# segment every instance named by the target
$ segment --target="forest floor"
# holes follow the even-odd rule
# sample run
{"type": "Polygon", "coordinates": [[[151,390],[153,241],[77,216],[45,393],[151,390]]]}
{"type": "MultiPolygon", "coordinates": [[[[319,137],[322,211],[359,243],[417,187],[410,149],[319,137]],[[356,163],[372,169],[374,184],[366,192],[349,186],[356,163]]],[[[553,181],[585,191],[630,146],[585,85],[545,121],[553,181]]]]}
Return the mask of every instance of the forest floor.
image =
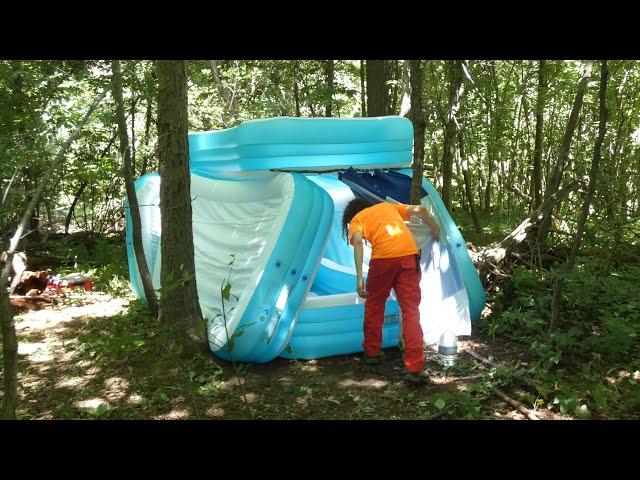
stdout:
{"type": "MultiPolygon", "coordinates": [[[[431,374],[432,383],[419,387],[407,387],[402,380],[403,364],[398,348],[387,349],[384,364],[374,367],[363,365],[359,354],[340,356],[309,361],[278,358],[266,364],[241,364],[237,376],[231,363],[218,359],[211,354],[198,355],[187,360],[158,348],[153,325],[155,320],[149,317],[138,301],[97,292],[69,293],[58,306],[16,315],[16,326],[19,338],[20,404],[17,415],[24,419],[64,419],[87,418],[133,419],[334,419],[526,419],[522,413],[491,393],[482,383],[491,375],[483,364],[462,353],[455,367],[446,372],[428,352],[427,368],[431,374]]],[[[530,353],[520,345],[498,340],[469,337],[460,341],[460,349],[469,348],[499,364],[525,364],[530,353]]],[[[542,419],[564,419],[572,417],[544,408],[537,408],[536,415],[542,419]]],[[[520,399],[525,392],[512,388],[509,395],[520,399]]],[[[533,402],[526,407],[535,410],[533,402]]]]}
{"type": "MultiPolygon", "coordinates": [[[[445,371],[436,360],[435,352],[426,351],[431,382],[422,387],[407,387],[401,379],[404,371],[400,349],[387,349],[384,363],[376,368],[362,364],[360,353],[308,361],[279,358],[265,364],[236,364],[237,368],[208,352],[189,357],[163,348],[161,328],[142,302],[134,298],[129,285],[123,236],[92,236],[84,233],[50,238],[46,243],[28,247],[29,257],[58,262],[39,266],[60,274],[79,273],[94,279],[94,292],[74,291],[60,295],[58,304],[38,310],[16,312],[15,323],[19,341],[19,419],[465,419],[520,420],[528,417],[496,394],[496,388],[523,405],[541,419],[604,418],[640,419],[640,267],[635,260],[627,264],[613,264],[596,251],[585,257],[565,278],[562,331],[549,333],[548,328],[553,286],[553,268],[536,271],[518,266],[502,289],[488,300],[492,313],[474,323],[471,337],[460,337],[459,352],[468,349],[494,362],[491,367],[461,352],[455,366],[445,371]]],[[[477,238],[467,235],[480,246],[504,235],[507,226],[495,221],[494,229],[477,238]]]]}

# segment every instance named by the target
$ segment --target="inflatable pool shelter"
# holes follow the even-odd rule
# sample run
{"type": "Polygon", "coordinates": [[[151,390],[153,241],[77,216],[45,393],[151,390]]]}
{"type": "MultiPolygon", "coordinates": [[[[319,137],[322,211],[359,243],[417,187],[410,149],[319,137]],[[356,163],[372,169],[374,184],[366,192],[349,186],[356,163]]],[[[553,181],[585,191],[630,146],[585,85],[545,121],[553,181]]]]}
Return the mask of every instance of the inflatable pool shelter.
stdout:
{"type": "MultiPolygon", "coordinates": [[[[230,129],[189,134],[194,250],[198,293],[212,352],[223,359],[263,363],[278,357],[309,359],[362,352],[364,300],[357,296],[353,250],[341,233],[341,217],[347,203],[356,196],[374,201],[409,203],[412,155],[413,128],[408,118],[391,116],[374,118],[276,118],[248,121],[230,129]],[[232,287],[229,300],[222,299],[221,288],[228,281],[232,287]]],[[[421,202],[431,211],[441,227],[440,239],[434,242],[429,227],[413,217],[408,225],[421,249],[421,321],[426,345],[436,344],[445,329],[457,335],[471,335],[471,325],[479,316],[485,304],[484,292],[463,238],[432,184],[424,178],[421,202]]],[[[161,253],[160,244],[159,175],[151,172],[134,182],[141,214],[143,247],[155,290],[160,288],[161,253]]],[[[393,290],[386,304],[382,348],[397,347],[401,334],[401,312],[393,290]]],[[[133,248],[130,216],[127,209],[126,239],[131,285],[138,298],[145,298],[133,248]]],[[[372,251],[365,244],[364,278],[372,251]]]]}

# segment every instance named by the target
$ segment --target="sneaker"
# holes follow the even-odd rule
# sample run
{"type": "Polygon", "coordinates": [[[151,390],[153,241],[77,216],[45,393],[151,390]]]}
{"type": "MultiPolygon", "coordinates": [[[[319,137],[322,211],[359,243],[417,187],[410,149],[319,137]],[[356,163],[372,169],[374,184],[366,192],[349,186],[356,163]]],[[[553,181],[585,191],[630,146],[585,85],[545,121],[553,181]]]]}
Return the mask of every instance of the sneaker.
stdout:
{"type": "Polygon", "coordinates": [[[364,363],[367,365],[377,365],[381,364],[383,355],[382,356],[382,351],[380,354],[371,357],[367,356],[366,351],[363,355],[364,363]]]}
{"type": "Polygon", "coordinates": [[[429,383],[430,379],[429,374],[423,370],[419,372],[407,372],[405,375],[404,380],[406,384],[411,386],[418,385],[423,385],[429,383]]]}

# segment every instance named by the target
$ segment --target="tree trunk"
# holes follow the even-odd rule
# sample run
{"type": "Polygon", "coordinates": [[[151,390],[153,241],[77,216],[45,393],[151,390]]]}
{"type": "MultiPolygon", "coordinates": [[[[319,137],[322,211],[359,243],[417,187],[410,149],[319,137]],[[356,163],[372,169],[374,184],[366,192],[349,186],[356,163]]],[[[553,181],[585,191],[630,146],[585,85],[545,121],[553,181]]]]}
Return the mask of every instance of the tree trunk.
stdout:
{"type": "Polygon", "coordinates": [[[150,310],[155,317],[158,313],[158,309],[156,296],[149,271],[142,243],[141,220],[137,197],[134,185],[133,174],[134,168],[130,154],[123,98],[122,76],[119,61],[115,60],[112,64],[112,81],[115,103],[121,153],[123,161],[123,166],[125,185],[132,223],[132,235],[136,261],[141,278],[146,299],[150,310]]]}
{"type": "Polygon", "coordinates": [[[3,193],[2,198],[0,201],[0,207],[3,205],[6,200],[7,196],[12,185],[16,178],[19,171],[19,165],[15,167],[14,172],[5,189],[3,193]]]}
{"type": "MultiPolygon", "coordinates": [[[[131,123],[131,152],[130,156],[131,162],[131,176],[134,178],[136,169],[136,157],[135,134],[135,112],[136,100],[134,95],[132,95],[131,103],[130,107],[131,123]]],[[[122,92],[122,86],[121,88],[121,94],[122,92]]],[[[123,118],[124,116],[124,110],[123,112],[123,118]]],[[[126,122],[125,127],[126,129],[126,122]]]]}
{"type": "Polygon", "coordinates": [[[74,211],[77,203],[85,188],[88,184],[88,180],[84,180],[81,184],[79,188],[74,197],[74,199],[71,205],[65,221],[65,227],[64,234],[68,236],[70,224],[73,217],[74,211]]]}
{"type": "Polygon", "coordinates": [[[449,73],[449,102],[450,108],[444,134],[444,148],[442,160],[442,199],[446,207],[450,212],[451,206],[451,185],[453,165],[456,143],[456,136],[459,126],[456,115],[460,107],[460,101],[464,91],[462,64],[460,61],[447,61],[449,73]]]}
{"type": "Polygon", "coordinates": [[[366,93],[365,78],[365,73],[366,69],[365,60],[360,60],[360,83],[361,89],[360,93],[361,97],[361,117],[367,117],[366,93]]]}
{"type": "Polygon", "coordinates": [[[296,117],[301,117],[300,106],[299,92],[298,77],[298,67],[299,61],[297,60],[293,62],[293,79],[294,93],[295,109],[296,117]]]}
{"type": "Polygon", "coordinates": [[[470,174],[468,168],[468,164],[465,153],[462,132],[458,131],[458,138],[459,152],[466,196],[475,230],[477,234],[482,234],[482,229],[478,219],[474,202],[470,174]]]}
{"type": "Polygon", "coordinates": [[[334,60],[324,60],[324,71],[327,89],[327,96],[325,106],[325,117],[332,117],[332,108],[334,88],[334,60]]]}
{"type": "MultiPolygon", "coordinates": [[[[147,99],[145,119],[145,142],[144,140],[145,147],[148,147],[150,138],[150,130],[152,115],[152,98],[150,95],[147,99]]],[[[144,175],[146,172],[148,161],[148,153],[143,158],[140,172],[140,176],[144,175]]],[[[135,176],[135,170],[134,173],[135,176]]]]}
{"type": "Polygon", "coordinates": [[[367,116],[370,117],[384,116],[386,111],[386,95],[385,72],[385,60],[367,60],[366,65],[367,104],[367,116]]]}
{"type": "MultiPolygon", "coordinates": [[[[407,113],[407,117],[412,121],[414,129],[413,162],[413,173],[411,189],[411,203],[416,205],[420,203],[424,166],[424,140],[426,123],[423,117],[422,106],[422,69],[420,60],[405,60],[405,65],[408,65],[409,83],[408,87],[410,99],[410,107],[407,113]]],[[[406,83],[405,85],[405,95],[406,93],[406,83]]]]}
{"type": "Polygon", "coordinates": [[[90,116],[108,92],[106,88],[94,101],[79,124],[63,145],[55,159],[51,163],[40,181],[16,231],[12,237],[6,255],[5,264],[0,276],[0,320],[2,325],[4,392],[2,412],[2,419],[14,419],[17,402],[17,353],[18,345],[13,316],[6,287],[14,256],[23,233],[29,223],[35,208],[56,167],[61,161],[72,143],[76,140],[90,116]]]}
{"type": "Polygon", "coordinates": [[[594,195],[601,157],[602,144],[606,133],[606,126],[608,115],[606,104],[606,96],[608,77],[608,70],[607,59],[601,62],[601,70],[599,96],[599,122],[598,135],[595,142],[594,150],[588,184],[587,193],[582,205],[581,215],[579,219],[576,234],[571,249],[567,263],[569,268],[573,267],[578,252],[582,241],[586,223],[589,213],[590,205],[594,195]]]}
{"type": "Polygon", "coordinates": [[[158,133],[160,188],[161,234],[161,277],[162,291],[159,304],[159,319],[162,324],[174,327],[174,334],[167,337],[167,346],[182,345],[186,354],[206,348],[206,335],[196,287],[190,187],[191,181],[189,166],[187,102],[187,66],[185,61],[156,61],[159,90],[158,101],[158,133]]]}
{"type": "MultiPolygon", "coordinates": [[[[576,128],[582,105],[585,91],[592,72],[593,62],[588,61],[581,79],[579,83],[569,119],[566,128],[562,143],[555,166],[547,183],[545,194],[545,199],[557,191],[561,183],[565,165],[568,158],[574,132],[576,128]]],[[[551,211],[545,215],[541,222],[538,236],[538,240],[541,244],[546,239],[551,225],[551,211]]]]}

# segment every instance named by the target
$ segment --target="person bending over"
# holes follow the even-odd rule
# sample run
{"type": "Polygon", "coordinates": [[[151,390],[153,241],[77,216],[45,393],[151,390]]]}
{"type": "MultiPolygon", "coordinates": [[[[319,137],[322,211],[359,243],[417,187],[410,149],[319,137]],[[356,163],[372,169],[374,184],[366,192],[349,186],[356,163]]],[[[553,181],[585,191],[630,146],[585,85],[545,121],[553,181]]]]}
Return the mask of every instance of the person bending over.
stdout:
{"type": "Polygon", "coordinates": [[[424,370],[423,332],[420,323],[419,305],[421,298],[420,286],[421,272],[419,262],[419,250],[412,234],[404,222],[414,215],[421,217],[431,228],[434,239],[438,239],[440,227],[425,206],[384,203],[372,204],[356,197],[346,206],[342,219],[343,234],[349,243],[354,246],[354,256],[357,275],[357,292],[360,297],[365,298],[364,339],[363,343],[365,364],[376,365],[381,362],[382,328],[384,321],[385,303],[393,287],[402,311],[402,334],[405,352],[403,359],[406,370],[405,380],[410,384],[419,384],[428,381],[428,376],[424,370]],[[363,239],[370,243],[372,252],[366,285],[363,276],[363,239]]]}

